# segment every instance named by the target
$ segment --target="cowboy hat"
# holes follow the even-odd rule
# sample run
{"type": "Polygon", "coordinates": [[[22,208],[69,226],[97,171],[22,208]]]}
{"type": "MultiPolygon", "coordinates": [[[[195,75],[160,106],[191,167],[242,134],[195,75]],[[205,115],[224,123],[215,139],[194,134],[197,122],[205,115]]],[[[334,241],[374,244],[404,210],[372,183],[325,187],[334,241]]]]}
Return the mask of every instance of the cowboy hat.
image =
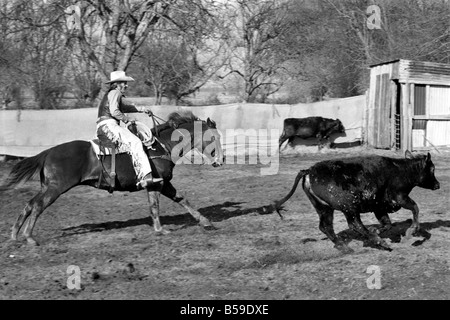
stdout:
{"type": "Polygon", "coordinates": [[[110,81],[106,82],[106,84],[116,82],[122,82],[135,81],[132,77],[126,76],[125,72],[123,71],[112,71],[110,75],[110,81]]]}

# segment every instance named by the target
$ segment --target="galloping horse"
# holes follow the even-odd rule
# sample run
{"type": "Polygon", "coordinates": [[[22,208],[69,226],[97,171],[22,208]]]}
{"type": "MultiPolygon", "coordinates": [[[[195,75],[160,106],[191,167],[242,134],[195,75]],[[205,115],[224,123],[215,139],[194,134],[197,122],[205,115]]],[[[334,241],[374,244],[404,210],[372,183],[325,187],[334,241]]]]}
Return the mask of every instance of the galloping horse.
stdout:
{"type": "MultiPolygon", "coordinates": [[[[41,191],[29,201],[17,219],[12,229],[11,239],[17,240],[18,232],[27,220],[23,233],[29,244],[39,245],[32,236],[33,229],[40,214],[62,194],[78,185],[86,185],[105,190],[111,189],[111,185],[106,177],[110,175],[104,168],[110,168],[111,162],[111,156],[105,156],[103,161],[99,160],[90,142],[77,140],[55,146],[42,152],[35,156],[22,160],[14,166],[7,180],[6,188],[12,187],[21,182],[27,181],[39,173],[41,185],[41,191]]],[[[152,132],[157,136],[161,144],[155,143],[154,150],[143,147],[149,157],[154,177],[163,177],[163,182],[147,188],[148,199],[155,232],[169,233],[162,228],[159,218],[159,199],[162,194],[187,209],[192,216],[205,228],[214,228],[210,221],[196,210],[192,208],[187,200],[178,194],[171,182],[173,169],[178,159],[185,160],[183,157],[191,150],[196,150],[215,167],[223,165],[223,154],[220,142],[220,137],[215,122],[209,119],[202,121],[190,112],[169,114],[167,123],[153,127],[152,132]]],[[[116,155],[116,174],[114,190],[134,192],[138,190],[136,183],[136,175],[133,168],[130,156],[125,153],[116,155]]]]}

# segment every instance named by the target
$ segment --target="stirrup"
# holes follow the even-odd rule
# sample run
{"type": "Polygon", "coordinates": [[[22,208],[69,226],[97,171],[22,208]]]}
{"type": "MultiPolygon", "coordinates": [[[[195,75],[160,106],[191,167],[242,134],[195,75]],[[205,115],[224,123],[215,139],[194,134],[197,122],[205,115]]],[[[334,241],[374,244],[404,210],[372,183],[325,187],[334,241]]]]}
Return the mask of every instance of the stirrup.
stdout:
{"type": "Polygon", "coordinates": [[[147,149],[155,151],[157,149],[153,147],[155,145],[156,139],[153,139],[153,141],[147,141],[143,142],[144,145],[147,149]]]}
{"type": "Polygon", "coordinates": [[[164,180],[161,178],[156,178],[153,177],[149,178],[144,178],[136,184],[139,187],[145,188],[150,185],[162,182],[164,180]]]}

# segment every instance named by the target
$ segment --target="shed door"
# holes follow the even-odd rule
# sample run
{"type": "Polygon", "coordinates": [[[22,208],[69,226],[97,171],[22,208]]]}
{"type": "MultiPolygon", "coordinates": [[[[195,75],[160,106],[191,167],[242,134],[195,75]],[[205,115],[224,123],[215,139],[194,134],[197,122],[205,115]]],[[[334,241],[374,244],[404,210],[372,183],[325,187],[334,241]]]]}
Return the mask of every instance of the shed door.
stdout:
{"type": "Polygon", "coordinates": [[[373,135],[374,146],[377,148],[385,148],[387,149],[391,147],[391,125],[390,121],[391,113],[391,93],[389,89],[390,87],[390,77],[388,73],[384,73],[376,76],[376,82],[375,95],[374,104],[375,102],[374,111],[374,130],[373,135]]]}

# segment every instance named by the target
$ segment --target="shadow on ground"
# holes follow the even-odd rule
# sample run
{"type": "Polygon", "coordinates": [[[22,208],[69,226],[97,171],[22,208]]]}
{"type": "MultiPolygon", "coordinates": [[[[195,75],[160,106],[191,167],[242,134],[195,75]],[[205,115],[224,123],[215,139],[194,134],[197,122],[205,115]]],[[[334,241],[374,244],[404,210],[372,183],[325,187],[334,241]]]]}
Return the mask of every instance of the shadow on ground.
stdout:
{"type": "MultiPolygon", "coordinates": [[[[254,208],[241,209],[242,202],[230,202],[228,201],[221,204],[205,207],[198,210],[202,215],[209,219],[212,223],[223,221],[232,218],[252,213],[256,213],[261,215],[274,213],[271,205],[254,208]]],[[[153,225],[152,217],[146,217],[121,221],[112,221],[97,223],[89,223],[63,229],[63,237],[72,235],[89,233],[94,232],[100,232],[108,230],[119,229],[144,225],[153,225]]],[[[198,222],[188,213],[170,216],[160,216],[161,225],[176,225],[186,227],[198,225],[198,222]]]]}
{"type": "MultiPolygon", "coordinates": [[[[390,229],[383,232],[380,235],[381,238],[389,238],[392,242],[396,243],[400,243],[403,237],[405,237],[407,229],[411,226],[412,220],[410,219],[405,220],[406,221],[392,223],[392,227],[390,229]]],[[[420,224],[420,230],[412,236],[422,238],[421,240],[417,240],[411,245],[416,246],[422,245],[423,243],[431,238],[431,234],[427,231],[441,227],[450,227],[450,221],[438,220],[434,222],[425,222],[420,224]]],[[[337,234],[344,242],[348,243],[353,240],[363,241],[367,240],[359,234],[349,229],[347,229],[337,234]]],[[[376,228],[380,225],[375,224],[367,226],[369,228],[376,228]]]]}
{"type": "MultiPolygon", "coordinates": [[[[233,218],[254,213],[261,215],[270,214],[274,213],[273,207],[269,205],[252,208],[242,209],[243,202],[232,202],[228,201],[221,204],[205,207],[197,210],[212,222],[219,222],[233,218]]],[[[148,216],[143,218],[131,219],[124,221],[110,221],[98,223],[89,223],[63,229],[63,233],[62,237],[81,234],[133,227],[144,225],[153,225],[152,219],[148,216]]],[[[389,230],[385,231],[380,234],[380,238],[388,238],[395,243],[399,243],[406,233],[406,231],[411,225],[412,220],[408,219],[401,222],[394,222],[389,230]]],[[[160,216],[161,225],[175,225],[185,228],[198,225],[198,222],[188,213],[169,216],[160,216]]],[[[419,246],[431,238],[431,234],[427,231],[441,227],[450,227],[450,221],[438,220],[434,222],[427,222],[421,223],[421,228],[418,233],[413,236],[423,238],[414,242],[412,246],[419,246]]],[[[359,234],[349,229],[347,229],[337,234],[344,242],[348,243],[354,240],[365,242],[366,239],[359,234]]],[[[302,243],[318,240],[310,238],[302,240],[302,243]]],[[[378,224],[366,226],[372,228],[379,228],[378,224]]],[[[323,241],[329,238],[322,238],[323,241]]]]}

